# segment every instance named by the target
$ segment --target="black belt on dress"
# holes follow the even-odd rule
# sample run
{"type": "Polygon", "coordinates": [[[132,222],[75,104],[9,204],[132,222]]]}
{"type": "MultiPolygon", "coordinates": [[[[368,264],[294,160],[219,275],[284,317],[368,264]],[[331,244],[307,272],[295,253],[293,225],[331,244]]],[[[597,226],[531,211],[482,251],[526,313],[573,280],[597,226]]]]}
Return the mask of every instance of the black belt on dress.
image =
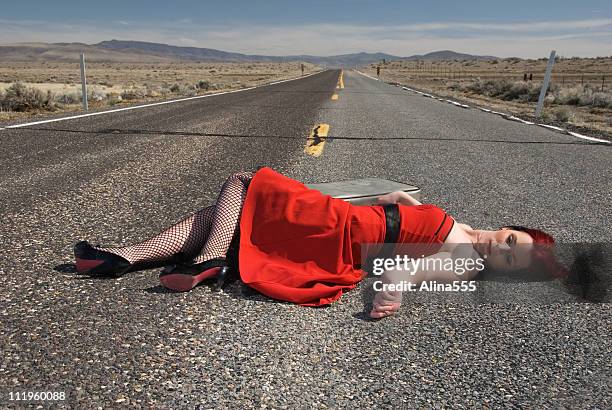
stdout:
{"type": "Polygon", "coordinates": [[[400,225],[400,219],[399,206],[396,204],[384,204],[382,206],[385,213],[386,225],[386,230],[383,247],[378,255],[378,258],[387,258],[392,256],[394,249],[399,237],[400,225]]]}

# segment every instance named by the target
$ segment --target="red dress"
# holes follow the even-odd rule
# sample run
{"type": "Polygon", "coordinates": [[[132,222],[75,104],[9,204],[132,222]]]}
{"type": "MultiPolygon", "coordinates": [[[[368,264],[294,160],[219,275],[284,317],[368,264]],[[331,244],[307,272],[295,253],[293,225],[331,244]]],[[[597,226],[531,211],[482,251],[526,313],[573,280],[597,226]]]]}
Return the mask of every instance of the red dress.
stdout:
{"type": "MultiPolygon", "coordinates": [[[[307,306],[317,306],[329,304],[339,299],[344,291],[354,288],[367,274],[360,268],[362,261],[362,244],[373,244],[365,250],[369,255],[377,252],[384,242],[386,226],[385,215],[382,206],[355,206],[345,201],[323,194],[266,167],[257,171],[249,185],[240,220],[239,268],[242,281],[249,286],[270,297],[307,306]]],[[[401,223],[398,243],[418,243],[423,245],[415,257],[436,253],[452,228],[454,220],[435,205],[399,206],[401,223]]]]}

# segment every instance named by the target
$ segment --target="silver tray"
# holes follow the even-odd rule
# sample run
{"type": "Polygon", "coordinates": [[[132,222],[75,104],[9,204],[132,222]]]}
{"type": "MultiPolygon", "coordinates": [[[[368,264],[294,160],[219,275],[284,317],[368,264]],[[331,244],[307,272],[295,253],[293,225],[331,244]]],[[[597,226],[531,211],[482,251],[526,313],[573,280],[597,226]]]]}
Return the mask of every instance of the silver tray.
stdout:
{"type": "Polygon", "coordinates": [[[364,178],[344,181],[310,184],[304,184],[309,188],[318,190],[324,194],[347,201],[354,205],[373,205],[377,204],[377,197],[395,191],[404,191],[420,201],[421,191],[419,187],[399,182],[376,178],[364,178]]]}

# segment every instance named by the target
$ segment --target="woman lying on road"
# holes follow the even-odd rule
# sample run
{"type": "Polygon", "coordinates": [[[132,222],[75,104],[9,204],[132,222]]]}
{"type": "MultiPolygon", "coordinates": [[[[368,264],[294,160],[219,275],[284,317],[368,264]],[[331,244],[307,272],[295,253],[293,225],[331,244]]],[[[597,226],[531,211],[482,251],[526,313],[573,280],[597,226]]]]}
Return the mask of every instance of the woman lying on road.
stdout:
{"type": "MultiPolygon", "coordinates": [[[[343,291],[354,288],[366,275],[360,266],[365,257],[389,251],[389,244],[413,244],[418,246],[418,258],[450,257],[456,259],[461,257],[484,258],[487,268],[511,272],[537,265],[553,277],[565,275],[565,271],[556,261],[552,253],[554,239],[542,231],[516,226],[504,227],[496,231],[478,230],[457,222],[440,208],[430,204],[423,205],[404,192],[399,191],[379,197],[380,205],[358,206],[323,194],[264,166],[255,173],[242,172],[231,175],[223,185],[216,204],[200,210],[146,241],[125,247],[95,247],[84,241],[77,243],[74,248],[77,271],[94,275],[119,275],[144,268],[168,266],[160,272],[160,281],[166,288],[178,291],[188,291],[206,279],[215,278],[219,288],[230,270],[228,262],[237,251],[239,275],[245,284],[270,297],[307,306],[317,306],[329,304],[339,299],[343,291]]],[[[398,292],[378,291],[370,316],[377,319],[397,312],[400,302],[398,292]]],[[[451,281],[459,279],[455,271],[439,268],[411,273],[413,283],[424,280],[451,281]]],[[[385,282],[399,281],[398,270],[389,269],[383,277],[385,282]]],[[[472,279],[479,271],[472,269],[460,275],[462,280],[472,279]]]]}

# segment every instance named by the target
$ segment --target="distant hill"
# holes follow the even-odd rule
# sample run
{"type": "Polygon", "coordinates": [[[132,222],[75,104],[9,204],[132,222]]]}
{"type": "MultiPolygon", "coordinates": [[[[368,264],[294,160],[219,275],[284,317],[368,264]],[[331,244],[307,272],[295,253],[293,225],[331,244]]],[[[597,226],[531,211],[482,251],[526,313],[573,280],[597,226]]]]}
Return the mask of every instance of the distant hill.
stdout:
{"type": "Polygon", "coordinates": [[[112,40],[100,42],[94,45],[95,47],[129,53],[136,52],[176,60],[216,61],[235,61],[239,62],[248,61],[275,61],[279,57],[253,56],[237,53],[227,52],[214,49],[193,47],[185,47],[154,43],[135,41],[127,41],[112,40]]]}
{"type": "Polygon", "coordinates": [[[110,40],[91,45],[80,43],[22,43],[0,46],[0,60],[25,62],[32,61],[77,61],[81,52],[85,52],[87,60],[91,62],[133,62],[138,63],[149,62],[195,61],[218,62],[275,62],[302,61],[324,66],[335,67],[339,66],[354,67],[378,62],[384,59],[388,61],[399,60],[451,60],[496,59],[490,56],[475,56],[448,51],[439,51],[423,55],[418,55],[407,57],[402,57],[381,53],[358,53],[330,56],[295,55],[289,56],[276,56],[250,55],[223,51],[214,49],[194,47],[186,47],[137,41],[110,40]]]}
{"type": "Polygon", "coordinates": [[[302,61],[325,66],[354,66],[363,65],[382,60],[396,60],[400,57],[382,53],[360,53],[330,56],[295,55],[283,56],[250,55],[244,54],[227,52],[214,49],[191,47],[186,47],[135,41],[128,41],[112,40],[98,43],[94,46],[120,51],[129,52],[136,51],[162,57],[168,57],[181,60],[208,61],[261,62],[273,62],[302,61]]]}
{"type": "Polygon", "coordinates": [[[442,60],[446,61],[453,60],[495,60],[499,57],[489,56],[482,56],[467,54],[458,53],[450,50],[434,51],[424,55],[415,55],[408,57],[401,58],[401,60],[426,60],[430,61],[435,60],[435,61],[442,60]]]}
{"type": "Polygon", "coordinates": [[[172,58],[148,54],[142,51],[132,50],[131,54],[120,50],[116,50],[79,43],[19,43],[5,46],[0,46],[0,61],[22,62],[43,61],[49,61],[74,62],[78,61],[81,52],[85,52],[87,60],[91,62],[170,62],[175,60],[172,58]]]}
{"type": "Polygon", "coordinates": [[[301,60],[315,64],[325,66],[334,66],[355,67],[369,64],[379,62],[383,60],[389,61],[401,59],[401,57],[399,57],[383,53],[368,53],[363,52],[359,53],[323,57],[311,56],[307,55],[297,56],[301,60]]]}

